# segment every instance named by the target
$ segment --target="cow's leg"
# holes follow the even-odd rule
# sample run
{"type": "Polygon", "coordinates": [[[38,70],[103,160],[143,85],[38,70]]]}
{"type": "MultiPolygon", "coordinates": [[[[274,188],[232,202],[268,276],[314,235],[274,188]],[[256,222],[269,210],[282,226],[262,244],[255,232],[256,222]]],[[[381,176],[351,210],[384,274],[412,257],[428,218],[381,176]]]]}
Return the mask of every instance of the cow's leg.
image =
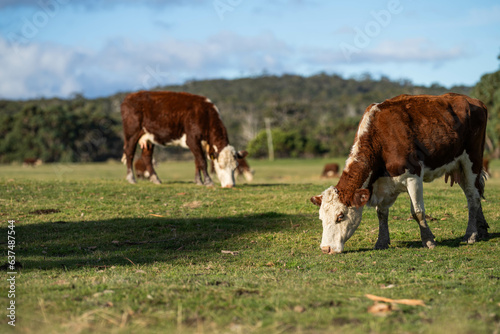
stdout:
{"type": "Polygon", "coordinates": [[[137,143],[140,137],[144,133],[138,132],[133,135],[125,138],[124,149],[124,155],[122,161],[126,164],[127,168],[127,174],[126,179],[129,183],[134,184],[137,182],[134,176],[133,169],[133,161],[137,143]]]}
{"type": "Polygon", "coordinates": [[[142,151],[142,158],[146,166],[146,170],[149,174],[149,180],[154,183],[157,184],[161,184],[161,182],[156,173],[153,166],[152,161],[153,156],[154,146],[151,142],[147,142],[142,151]]]}
{"type": "Polygon", "coordinates": [[[376,207],[377,214],[379,221],[379,230],[378,237],[377,241],[375,245],[375,249],[388,249],[390,242],[390,238],[388,224],[389,209],[394,203],[397,197],[397,195],[392,198],[389,198],[382,203],[376,207]]]}
{"type": "Polygon", "coordinates": [[[207,164],[205,156],[202,148],[200,142],[193,142],[195,141],[186,143],[191,150],[195,158],[195,184],[201,185],[212,186],[213,182],[207,172],[207,164]],[[202,182],[201,177],[201,171],[204,175],[204,182],[202,182]]]}
{"type": "Polygon", "coordinates": [[[479,191],[475,185],[478,175],[473,173],[472,169],[465,166],[463,166],[462,179],[459,184],[463,191],[467,199],[468,207],[468,223],[465,235],[462,241],[471,244],[482,238],[486,238],[488,233],[487,231],[488,225],[485,219],[482,211],[480,195],[479,191]]]}
{"type": "Polygon", "coordinates": [[[209,186],[213,186],[214,184],[211,178],[208,173],[207,169],[207,165],[205,157],[203,157],[203,161],[204,163],[201,170],[203,172],[204,176],[204,185],[209,186]]]}
{"type": "Polygon", "coordinates": [[[411,212],[412,216],[419,225],[421,237],[422,242],[423,246],[431,249],[435,247],[436,243],[433,235],[426,221],[425,214],[424,202],[423,197],[423,179],[415,175],[407,180],[407,188],[411,201],[411,212]]]}
{"type": "Polygon", "coordinates": [[[479,202],[479,208],[477,212],[476,218],[478,231],[478,235],[479,239],[486,239],[489,237],[488,230],[489,226],[487,223],[482,210],[481,202],[479,202]]]}

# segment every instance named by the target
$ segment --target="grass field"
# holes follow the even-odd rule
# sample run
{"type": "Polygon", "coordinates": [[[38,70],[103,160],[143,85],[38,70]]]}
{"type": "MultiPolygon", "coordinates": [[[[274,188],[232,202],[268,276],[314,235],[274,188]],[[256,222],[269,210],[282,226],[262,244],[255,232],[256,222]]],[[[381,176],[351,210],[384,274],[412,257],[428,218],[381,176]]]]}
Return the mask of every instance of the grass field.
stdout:
{"type": "MultiPolygon", "coordinates": [[[[469,246],[459,243],[467,225],[466,199],[458,186],[451,188],[441,180],[425,186],[426,213],[433,218],[429,223],[439,245],[433,250],[422,249],[417,223],[407,220],[410,215],[408,196],[402,194],[390,212],[391,248],[381,251],[373,251],[379,228],[374,208],[365,209],[360,227],[347,243],[343,255],[323,255],[319,247],[322,230],[317,208],[308,199],[338,181],[318,178],[325,160],[283,160],[274,162],[249,161],[256,172],[253,183],[239,182],[235,189],[208,188],[194,185],[194,166],[192,162],[162,163],[157,169],[163,184],[158,186],[145,181],[130,186],[125,180],[125,167],[117,163],[70,165],[45,165],[35,168],[8,165],[0,166],[0,217],[1,265],[8,261],[8,220],[15,220],[15,259],[23,266],[15,271],[15,298],[9,298],[9,282],[3,278],[0,290],[1,333],[297,333],[500,333],[500,213],[496,210],[500,202],[500,163],[492,162],[493,177],[487,183],[483,209],[490,226],[490,239],[469,246]],[[384,304],[380,312],[369,312],[374,304],[365,294],[397,299],[419,299],[426,305],[384,304]],[[8,305],[15,299],[16,311],[15,328],[7,324],[8,305]]],[[[4,265],[3,277],[9,277],[4,265]]]]}

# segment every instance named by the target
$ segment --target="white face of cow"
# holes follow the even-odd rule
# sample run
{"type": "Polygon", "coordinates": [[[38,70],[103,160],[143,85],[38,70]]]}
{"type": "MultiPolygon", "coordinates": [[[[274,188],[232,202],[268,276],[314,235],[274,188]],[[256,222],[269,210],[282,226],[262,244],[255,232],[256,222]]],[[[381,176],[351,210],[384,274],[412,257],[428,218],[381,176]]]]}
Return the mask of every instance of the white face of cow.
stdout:
{"type": "Polygon", "coordinates": [[[228,145],[219,153],[217,159],[214,160],[214,167],[217,175],[221,183],[221,187],[228,188],[234,187],[235,185],[234,171],[237,166],[236,156],[236,152],[233,147],[228,145]]]}
{"type": "Polygon", "coordinates": [[[322,240],[320,246],[323,252],[330,254],[340,253],[343,251],[345,242],[351,237],[361,222],[363,207],[367,201],[369,196],[366,189],[359,189],[354,197],[358,197],[358,202],[359,206],[348,207],[340,202],[337,189],[333,187],[329,187],[319,196],[315,196],[311,198],[312,202],[320,207],[319,212],[319,218],[322,220],[323,230],[322,240]]]}

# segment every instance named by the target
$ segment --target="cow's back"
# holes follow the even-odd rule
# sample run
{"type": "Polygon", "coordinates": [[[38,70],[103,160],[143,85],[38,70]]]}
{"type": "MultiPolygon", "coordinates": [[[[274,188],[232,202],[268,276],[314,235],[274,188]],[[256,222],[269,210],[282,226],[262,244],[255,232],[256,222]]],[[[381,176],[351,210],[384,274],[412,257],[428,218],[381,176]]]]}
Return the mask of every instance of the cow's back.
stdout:
{"type": "Polygon", "coordinates": [[[365,113],[373,112],[370,128],[374,130],[371,139],[385,161],[392,161],[388,167],[390,174],[400,174],[402,165],[407,167],[412,165],[418,169],[419,162],[432,169],[439,167],[452,161],[465,151],[483,149],[487,115],[487,109],[481,101],[462,95],[451,93],[439,96],[422,95],[418,96],[402,95],[370,107],[365,113]],[[392,166],[395,170],[391,171],[392,166]]]}
{"type": "Polygon", "coordinates": [[[121,111],[125,131],[135,132],[144,129],[148,132],[154,133],[158,141],[166,143],[171,140],[180,138],[184,134],[189,133],[189,135],[198,136],[208,136],[208,134],[202,132],[208,132],[214,122],[213,119],[220,121],[217,109],[210,100],[202,96],[181,92],[159,91],[141,91],[127,95],[122,104],[121,111]]]}
{"type": "Polygon", "coordinates": [[[213,105],[209,100],[201,96],[183,92],[157,91],[139,91],[139,92],[128,94],[123,101],[121,110],[122,116],[127,117],[134,116],[144,121],[163,121],[167,120],[171,122],[177,120],[181,120],[186,116],[194,113],[199,114],[206,111],[208,107],[213,105]]]}

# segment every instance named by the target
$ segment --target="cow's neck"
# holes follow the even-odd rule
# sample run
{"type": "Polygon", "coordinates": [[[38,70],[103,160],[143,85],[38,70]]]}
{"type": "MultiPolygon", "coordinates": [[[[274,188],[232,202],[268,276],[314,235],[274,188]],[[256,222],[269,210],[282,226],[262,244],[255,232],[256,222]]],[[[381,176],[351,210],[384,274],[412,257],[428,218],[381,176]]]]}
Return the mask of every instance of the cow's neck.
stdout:
{"type": "Polygon", "coordinates": [[[374,169],[376,166],[375,155],[370,151],[356,153],[356,157],[351,157],[348,160],[348,164],[344,170],[336,187],[339,192],[339,200],[345,205],[352,206],[351,201],[356,190],[363,188],[369,188],[371,193],[370,185],[374,181],[369,179],[375,177],[376,173],[374,169]]]}
{"type": "Polygon", "coordinates": [[[229,142],[227,140],[223,141],[224,140],[219,140],[214,142],[216,143],[214,144],[217,148],[219,152],[223,150],[225,147],[229,145],[229,142]]]}
{"type": "Polygon", "coordinates": [[[221,126],[217,129],[213,128],[209,134],[208,142],[211,147],[215,150],[219,152],[223,150],[225,147],[229,145],[229,141],[228,139],[226,130],[221,123],[221,126]],[[216,149],[214,147],[215,145],[216,149]]]}

